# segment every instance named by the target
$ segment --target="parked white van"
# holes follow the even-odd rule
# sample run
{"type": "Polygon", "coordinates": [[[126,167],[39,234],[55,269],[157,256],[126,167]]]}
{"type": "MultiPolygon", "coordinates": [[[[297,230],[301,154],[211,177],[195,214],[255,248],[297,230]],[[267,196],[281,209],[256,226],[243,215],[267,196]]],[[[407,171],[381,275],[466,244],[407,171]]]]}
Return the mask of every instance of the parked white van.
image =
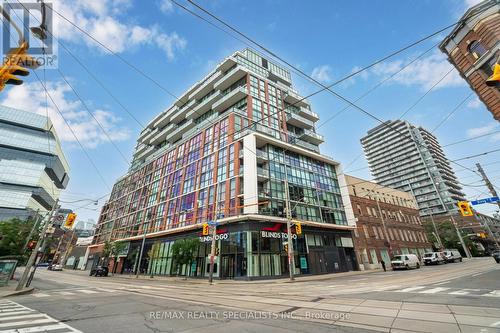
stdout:
{"type": "Polygon", "coordinates": [[[415,254],[402,254],[400,255],[396,255],[392,258],[391,263],[392,269],[394,270],[401,269],[420,268],[420,262],[418,258],[415,254]]]}
{"type": "Polygon", "coordinates": [[[429,253],[425,253],[423,257],[423,261],[425,265],[438,264],[445,263],[447,262],[443,252],[427,252],[429,253]]]}
{"type": "Polygon", "coordinates": [[[462,262],[462,257],[460,253],[457,249],[445,249],[443,252],[445,256],[447,262],[462,262]]]}

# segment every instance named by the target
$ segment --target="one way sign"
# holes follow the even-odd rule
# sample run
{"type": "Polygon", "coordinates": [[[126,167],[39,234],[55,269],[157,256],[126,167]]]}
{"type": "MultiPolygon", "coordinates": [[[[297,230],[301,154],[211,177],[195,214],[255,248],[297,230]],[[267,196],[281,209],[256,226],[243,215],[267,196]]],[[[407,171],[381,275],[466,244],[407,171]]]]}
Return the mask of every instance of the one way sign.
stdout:
{"type": "Polygon", "coordinates": [[[480,199],[473,201],[469,202],[473,205],[477,205],[487,203],[491,203],[500,201],[499,197],[497,196],[488,198],[480,199]]]}

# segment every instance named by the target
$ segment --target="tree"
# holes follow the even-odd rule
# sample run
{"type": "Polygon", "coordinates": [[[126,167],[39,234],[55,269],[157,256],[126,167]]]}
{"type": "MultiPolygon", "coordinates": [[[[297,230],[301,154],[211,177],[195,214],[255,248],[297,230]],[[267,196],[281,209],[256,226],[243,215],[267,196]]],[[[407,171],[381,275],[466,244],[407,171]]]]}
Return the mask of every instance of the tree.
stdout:
{"type": "Polygon", "coordinates": [[[112,250],[112,243],[106,240],[103,246],[103,249],[101,253],[102,255],[101,259],[103,259],[102,264],[104,266],[106,266],[108,262],[108,260],[111,254],[112,250]]]}
{"type": "Polygon", "coordinates": [[[153,261],[159,256],[159,252],[161,247],[161,242],[157,241],[152,245],[152,246],[150,250],[149,250],[147,254],[149,259],[150,273],[150,277],[153,278],[153,261]]]}
{"type": "Polygon", "coordinates": [[[112,244],[109,250],[109,256],[113,258],[113,261],[112,274],[115,272],[119,256],[126,249],[127,245],[127,243],[118,241],[113,243],[112,244]]]}
{"type": "MultiPolygon", "coordinates": [[[[0,255],[3,256],[18,257],[22,262],[28,249],[24,248],[28,236],[34,224],[32,220],[25,221],[15,218],[5,221],[0,221],[0,255]]],[[[35,232],[33,238],[36,238],[39,233],[35,232]]]]}
{"type": "MultiPolygon", "coordinates": [[[[451,221],[443,221],[436,224],[436,228],[445,249],[458,249],[461,253],[463,257],[467,255],[463,253],[463,249],[455,229],[451,221]]],[[[478,256],[479,254],[477,248],[472,240],[466,235],[462,232],[462,237],[466,245],[469,249],[472,256],[478,256]]],[[[425,223],[424,228],[427,234],[429,241],[434,244],[438,244],[435,234],[434,229],[431,223],[425,223]]]]}
{"type": "Polygon", "coordinates": [[[172,253],[174,268],[177,272],[178,275],[180,275],[180,269],[185,266],[185,278],[186,280],[191,265],[197,254],[199,243],[198,239],[194,238],[190,238],[188,239],[183,239],[175,241],[172,247],[172,253]]]}

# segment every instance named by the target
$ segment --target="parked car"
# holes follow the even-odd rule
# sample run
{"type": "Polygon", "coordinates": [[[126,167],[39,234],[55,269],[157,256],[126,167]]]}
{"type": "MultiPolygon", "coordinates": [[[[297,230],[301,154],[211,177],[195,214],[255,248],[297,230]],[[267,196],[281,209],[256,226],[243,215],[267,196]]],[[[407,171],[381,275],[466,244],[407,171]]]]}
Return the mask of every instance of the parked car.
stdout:
{"type": "Polygon", "coordinates": [[[109,272],[108,268],[104,266],[97,266],[93,268],[92,268],[90,272],[90,276],[108,276],[108,272],[109,272]]]}
{"type": "Polygon", "coordinates": [[[49,264],[48,270],[57,271],[61,271],[63,270],[62,265],[58,264],[51,264],[50,266],[49,264]]]}
{"type": "Polygon", "coordinates": [[[403,254],[401,255],[396,255],[392,258],[391,262],[392,270],[403,269],[420,268],[420,262],[418,258],[415,254],[403,254]]]}
{"type": "Polygon", "coordinates": [[[495,259],[496,263],[499,263],[500,265],[500,251],[496,251],[492,253],[492,257],[495,259]]]}
{"type": "Polygon", "coordinates": [[[429,253],[424,253],[423,260],[423,261],[425,265],[438,264],[446,263],[446,259],[443,252],[427,252],[429,253]]]}
{"type": "Polygon", "coordinates": [[[459,251],[455,249],[445,249],[443,252],[447,262],[462,262],[462,257],[459,251]]]}

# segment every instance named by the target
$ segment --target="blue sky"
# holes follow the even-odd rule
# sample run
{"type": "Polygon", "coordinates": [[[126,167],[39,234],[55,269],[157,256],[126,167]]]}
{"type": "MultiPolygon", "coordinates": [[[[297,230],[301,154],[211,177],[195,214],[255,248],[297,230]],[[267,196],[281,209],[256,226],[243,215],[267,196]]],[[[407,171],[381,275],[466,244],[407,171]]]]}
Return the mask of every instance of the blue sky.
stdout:
{"type": "MultiPolygon", "coordinates": [[[[456,21],[474,0],[370,1],[333,1],[267,0],[255,1],[217,0],[199,0],[200,4],[226,20],[320,81],[330,83],[420,38],[456,21]]],[[[64,49],[68,48],[143,125],[173,102],[171,96],[55,15],[55,32],[60,44],[58,48],[58,67],[83,99],[84,104],[76,97],[55,69],[46,69],[45,73],[49,92],[102,174],[105,182],[98,175],[51,103],[45,104],[45,93],[34,75],[29,76],[24,85],[6,88],[0,96],[0,103],[43,114],[49,113],[55,124],[71,166],[71,182],[61,198],[66,201],[98,198],[107,194],[116,179],[126,172],[128,165],[84,108],[86,104],[130,162],[140,127],[87,73],[64,49]]],[[[74,1],[54,1],[56,10],[88,32],[121,57],[132,63],[177,97],[214,67],[216,63],[246,45],[182,10],[166,0],[140,1],[128,0],[74,1]]],[[[332,120],[322,123],[346,105],[330,94],[324,92],[311,98],[313,109],[321,115],[318,132],[325,135],[326,143],[321,146],[322,152],[343,163],[346,169],[356,176],[370,178],[359,140],[377,122],[351,108],[332,120]]],[[[450,65],[438,49],[434,48],[412,65],[361,100],[358,104],[381,119],[396,119],[451,69],[450,65]]],[[[454,70],[403,118],[432,131],[471,91],[454,70]]],[[[442,145],[500,129],[500,125],[473,95],[435,133],[442,145]]],[[[336,91],[353,100],[441,40],[442,35],[421,44],[354,78],[335,87],[336,91]]],[[[500,135],[493,135],[460,145],[444,147],[449,159],[455,159],[500,147],[500,135]]],[[[480,158],[460,161],[472,169],[477,161],[483,163],[493,182],[500,183],[499,153],[493,153],[480,158]]],[[[472,172],[453,166],[462,183],[479,185],[479,177],[472,172]]],[[[295,87],[304,95],[319,90],[317,86],[294,75],[295,87]]],[[[97,207],[92,205],[78,211],[82,219],[98,217],[102,199],[97,207]]],[[[469,199],[485,196],[486,187],[465,187],[469,199]]],[[[497,211],[493,206],[481,207],[484,212],[497,211]]],[[[73,209],[88,202],[65,204],[73,209]]],[[[43,77],[43,69],[37,69],[38,76],[43,77]]]]}

